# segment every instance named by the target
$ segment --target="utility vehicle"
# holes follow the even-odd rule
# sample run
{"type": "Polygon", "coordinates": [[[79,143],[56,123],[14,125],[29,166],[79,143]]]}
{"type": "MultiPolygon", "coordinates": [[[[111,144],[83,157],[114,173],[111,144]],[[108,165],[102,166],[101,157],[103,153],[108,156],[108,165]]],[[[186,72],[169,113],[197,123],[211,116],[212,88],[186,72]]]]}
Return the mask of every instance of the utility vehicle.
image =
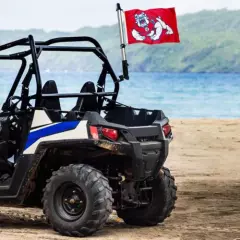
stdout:
{"type": "Polygon", "coordinates": [[[0,134],[0,169],[1,173],[0,194],[0,202],[5,204],[42,207],[47,220],[52,226],[54,230],[64,235],[75,236],[85,236],[90,235],[103,227],[113,209],[117,211],[118,216],[130,225],[152,226],[164,221],[171,213],[176,199],[176,186],[169,170],[163,166],[167,157],[172,134],[168,119],[161,110],[136,109],[116,102],[120,84],[124,78],[116,76],[101,46],[95,39],[88,37],[64,37],[52,39],[45,41],[35,41],[32,35],[0,46],[0,51],[24,45],[27,50],[11,54],[0,55],[0,60],[16,60],[22,63],[5,102],[2,105],[0,116],[1,129],[0,134]],[[55,80],[49,80],[42,86],[41,74],[38,61],[43,51],[93,52],[103,63],[102,68],[96,87],[93,82],[87,82],[82,86],[76,86],[81,91],[74,93],[59,93],[55,80]],[[68,111],[62,110],[60,104],[60,98],[76,98],[76,104],[68,111]],[[105,82],[107,74],[112,78],[114,85],[114,91],[105,93],[105,82]],[[67,46],[72,42],[91,42],[94,47],[67,46]],[[29,89],[31,81],[36,81],[36,90],[35,94],[30,94],[29,89]],[[21,83],[21,94],[16,96],[16,89],[21,83]],[[27,63],[26,57],[31,57],[30,64],[27,63]],[[9,158],[14,158],[14,163],[9,162],[9,158]],[[64,43],[61,47],[55,43],[64,43]]]}

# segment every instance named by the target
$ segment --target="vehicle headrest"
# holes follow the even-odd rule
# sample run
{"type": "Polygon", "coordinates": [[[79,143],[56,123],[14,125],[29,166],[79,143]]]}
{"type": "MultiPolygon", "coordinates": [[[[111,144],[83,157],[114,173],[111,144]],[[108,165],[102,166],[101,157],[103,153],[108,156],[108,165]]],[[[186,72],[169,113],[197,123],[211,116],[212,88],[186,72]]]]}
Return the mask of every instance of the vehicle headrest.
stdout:
{"type": "Polygon", "coordinates": [[[94,83],[90,81],[89,81],[85,83],[82,88],[80,92],[95,92],[96,91],[94,83]]]}
{"type": "Polygon", "coordinates": [[[42,93],[47,94],[54,93],[58,93],[58,91],[56,83],[54,80],[50,80],[48,81],[44,84],[44,85],[42,89],[42,93]]]}
{"type": "MultiPolygon", "coordinates": [[[[61,110],[61,108],[60,101],[58,97],[54,98],[45,98],[41,100],[40,106],[45,108],[48,110],[61,110]]],[[[58,92],[57,86],[55,81],[53,80],[48,80],[44,85],[42,89],[42,94],[57,94],[58,92]]],[[[61,114],[58,112],[49,111],[49,114],[50,118],[53,122],[57,122],[61,121],[61,114]]]]}
{"type": "MultiPolygon", "coordinates": [[[[93,82],[89,81],[85,83],[81,89],[80,93],[95,92],[96,92],[95,85],[93,82]]],[[[92,97],[85,98],[85,101],[84,105],[88,104],[86,102],[89,102],[89,98],[90,100],[90,101],[97,98],[95,97],[97,96],[90,96],[92,97]]],[[[82,98],[83,97],[78,97],[77,101],[76,106],[79,106],[81,102],[82,98]]]]}

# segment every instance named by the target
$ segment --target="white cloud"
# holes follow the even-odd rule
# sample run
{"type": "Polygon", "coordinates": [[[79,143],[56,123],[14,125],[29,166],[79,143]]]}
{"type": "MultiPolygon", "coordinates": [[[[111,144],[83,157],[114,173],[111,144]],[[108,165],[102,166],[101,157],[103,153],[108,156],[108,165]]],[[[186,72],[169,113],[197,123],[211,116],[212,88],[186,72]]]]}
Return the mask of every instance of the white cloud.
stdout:
{"type": "MultiPolygon", "coordinates": [[[[42,28],[48,30],[54,29],[65,30],[74,30],[84,26],[90,26],[109,25],[117,22],[117,18],[115,9],[117,1],[109,0],[43,0],[39,1],[33,0],[0,0],[0,29],[15,29],[42,28]]],[[[184,0],[119,0],[123,9],[128,9],[137,8],[144,9],[160,7],[176,7],[177,14],[182,14],[190,12],[194,12],[205,9],[219,9],[223,8],[234,9],[240,9],[240,0],[184,0]]]]}

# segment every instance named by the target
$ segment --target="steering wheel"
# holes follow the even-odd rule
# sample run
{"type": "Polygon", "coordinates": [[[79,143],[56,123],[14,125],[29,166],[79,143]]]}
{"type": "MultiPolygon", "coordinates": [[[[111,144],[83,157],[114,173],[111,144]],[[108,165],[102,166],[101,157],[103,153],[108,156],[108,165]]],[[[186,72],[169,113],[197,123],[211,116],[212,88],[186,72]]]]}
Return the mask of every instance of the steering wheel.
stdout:
{"type": "Polygon", "coordinates": [[[17,96],[13,96],[9,98],[7,104],[7,109],[8,107],[9,111],[13,111],[18,110],[17,106],[20,102],[21,101],[21,97],[17,96]],[[15,100],[19,100],[15,102],[16,103],[12,102],[15,100]]]}
{"type": "MultiPolygon", "coordinates": [[[[14,111],[18,110],[20,109],[16,106],[22,101],[22,98],[19,96],[13,96],[8,99],[7,108],[10,110],[8,111],[12,111],[16,112],[14,111]],[[17,100],[15,103],[12,101],[17,100]]],[[[27,106],[31,108],[32,106],[28,101],[27,106]]]]}
{"type": "MultiPolygon", "coordinates": [[[[10,119],[9,124],[10,122],[10,128],[12,131],[16,131],[19,127],[18,125],[19,119],[19,117],[17,113],[21,109],[17,106],[22,100],[23,99],[19,96],[13,96],[8,99],[7,106],[8,110],[11,112],[10,117],[11,115],[10,119]],[[14,100],[17,100],[15,103],[14,100]]],[[[29,103],[26,105],[31,108],[33,106],[29,103]]]]}

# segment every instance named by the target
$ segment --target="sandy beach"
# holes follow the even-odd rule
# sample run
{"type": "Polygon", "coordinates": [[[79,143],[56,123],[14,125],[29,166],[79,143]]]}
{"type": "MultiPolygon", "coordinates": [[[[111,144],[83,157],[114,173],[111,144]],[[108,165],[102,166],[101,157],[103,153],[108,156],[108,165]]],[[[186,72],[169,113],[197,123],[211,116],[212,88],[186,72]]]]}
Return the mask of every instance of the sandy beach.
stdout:
{"type": "MultiPolygon", "coordinates": [[[[131,227],[124,224],[120,219],[113,215],[103,230],[99,231],[94,236],[85,239],[104,240],[129,240],[141,239],[176,240],[235,240],[240,239],[240,120],[235,120],[202,119],[192,120],[176,119],[171,121],[174,135],[174,139],[171,144],[170,151],[166,166],[170,168],[178,186],[178,197],[176,208],[164,224],[155,227],[145,228],[131,227]]],[[[36,214],[38,210],[34,209],[20,209],[0,207],[1,216],[0,217],[0,240],[15,240],[19,239],[30,240],[42,239],[47,240],[74,239],[59,235],[43,222],[34,224],[30,221],[24,224],[13,215],[18,211],[36,214]],[[8,211],[9,215],[4,215],[8,211]]]]}

